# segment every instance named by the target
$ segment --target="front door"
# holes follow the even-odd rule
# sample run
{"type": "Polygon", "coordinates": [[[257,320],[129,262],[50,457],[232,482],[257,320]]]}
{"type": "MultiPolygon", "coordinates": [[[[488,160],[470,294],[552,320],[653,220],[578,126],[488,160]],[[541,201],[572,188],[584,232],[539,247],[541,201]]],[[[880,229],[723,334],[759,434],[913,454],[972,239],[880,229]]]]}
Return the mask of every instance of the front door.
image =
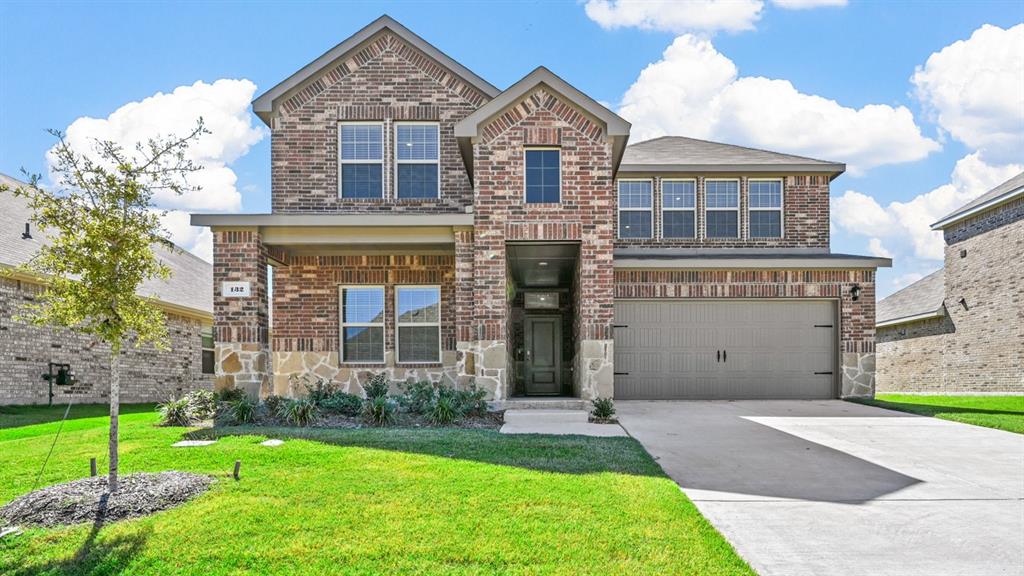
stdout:
{"type": "Polygon", "coordinates": [[[526,395],[556,395],[561,393],[560,371],[561,351],[561,318],[557,316],[526,316],[525,321],[525,360],[524,364],[526,388],[526,395]]]}

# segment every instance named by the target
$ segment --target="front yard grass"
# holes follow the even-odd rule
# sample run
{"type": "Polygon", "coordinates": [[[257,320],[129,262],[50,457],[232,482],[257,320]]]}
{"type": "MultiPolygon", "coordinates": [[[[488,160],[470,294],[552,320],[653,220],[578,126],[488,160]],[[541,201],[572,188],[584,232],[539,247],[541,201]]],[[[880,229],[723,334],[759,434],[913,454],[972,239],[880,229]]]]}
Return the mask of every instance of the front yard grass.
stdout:
{"type": "Polygon", "coordinates": [[[1024,434],[1024,396],[955,396],[923,395],[879,394],[872,400],[864,400],[863,402],[874,406],[998,429],[1024,434]]]}
{"type": "MultiPolygon", "coordinates": [[[[27,530],[22,535],[0,539],[0,574],[363,574],[753,574],[749,568],[634,439],[503,435],[487,430],[435,429],[363,429],[355,430],[236,428],[201,430],[156,427],[157,415],[148,406],[123,411],[121,452],[122,472],[178,470],[213,474],[218,480],[209,492],[180,507],[136,520],[107,525],[27,530]],[[170,448],[183,437],[218,437],[218,443],[204,448],[170,448]],[[277,448],[258,445],[269,436],[287,440],[277,448]],[[230,478],[234,460],[242,460],[240,483],[230,478]]],[[[30,490],[64,410],[41,408],[0,411],[0,504],[30,490]]],[[[105,470],[107,423],[103,407],[74,406],[40,486],[87,476],[89,457],[96,457],[105,470]]]]}

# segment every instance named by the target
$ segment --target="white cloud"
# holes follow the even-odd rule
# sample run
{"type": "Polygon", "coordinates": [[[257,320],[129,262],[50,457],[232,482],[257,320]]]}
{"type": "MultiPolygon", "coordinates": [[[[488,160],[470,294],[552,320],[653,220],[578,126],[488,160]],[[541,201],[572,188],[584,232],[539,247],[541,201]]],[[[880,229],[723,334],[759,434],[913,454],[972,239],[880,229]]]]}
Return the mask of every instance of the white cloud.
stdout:
{"type": "Polygon", "coordinates": [[[931,55],[923,66],[918,66],[911,79],[916,89],[916,95],[933,115],[937,123],[955,138],[975,150],[980,150],[986,160],[992,162],[1012,162],[1024,157],[1024,23],[1005,30],[993,25],[985,25],[975,31],[968,40],[958,41],[931,55]]]}
{"type": "Polygon", "coordinates": [[[586,15],[605,29],[632,27],[647,30],[656,30],[680,33],[691,31],[712,32],[722,30],[732,32],[751,30],[759,19],[763,8],[763,2],[759,0],[588,0],[585,6],[586,15]]]}
{"type": "Polygon", "coordinates": [[[871,254],[877,257],[892,258],[893,254],[887,249],[879,238],[871,238],[868,244],[868,249],[871,254]]]}
{"type": "Polygon", "coordinates": [[[812,9],[822,7],[843,7],[847,5],[847,0],[772,0],[772,4],[782,9],[795,10],[799,10],[812,9]]]}
{"type": "Polygon", "coordinates": [[[868,249],[874,253],[874,249],[881,246],[881,238],[890,238],[900,243],[906,243],[913,257],[926,260],[942,260],[944,247],[941,232],[931,230],[930,226],[942,217],[1024,170],[1024,164],[990,165],[981,160],[980,154],[976,152],[959,160],[951,175],[951,181],[928,192],[921,194],[906,202],[893,201],[883,208],[870,196],[850,190],[831,201],[831,212],[834,225],[851,233],[873,237],[869,242],[868,249]]]}
{"type": "Polygon", "coordinates": [[[257,87],[249,80],[221,79],[210,84],[200,81],[190,86],[181,86],[169,93],[159,93],[139,101],[126,104],[103,119],[84,117],[78,118],[65,130],[68,143],[80,153],[92,153],[94,139],[115,141],[129,151],[134,150],[135,144],[156,136],[185,135],[195,127],[197,121],[201,116],[210,133],[202,136],[189,148],[187,156],[203,169],[189,176],[189,184],[202,188],[197,192],[189,192],[179,196],[167,191],[159,192],[154,199],[156,207],[170,211],[162,220],[175,242],[205,259],[212,259],[209,232],[188,225],[187,211],[239,211],[242,205],[242,195],[236,186],[237,177],[230,165],[264,137],[265,131],[252,123],[252,117],[247,108],[257,87]]]}
{"type": "Polygon", "coordinates": [[[789,81],[755,77],[740,77],[734,63],[716,50],[709,40],[687,34],[679,37],[664,51],[662,59],[647,66],[624,96],[618,113],[633,123],[632,138],[638,141],[669,134],[719,140],[847,163],[851,173],[855,175],[877,166],[919,160],[940,147],[937,142],[922,135],[909,109],[877,104],[855,109],[819,96],[800,93],[789,81]]]}

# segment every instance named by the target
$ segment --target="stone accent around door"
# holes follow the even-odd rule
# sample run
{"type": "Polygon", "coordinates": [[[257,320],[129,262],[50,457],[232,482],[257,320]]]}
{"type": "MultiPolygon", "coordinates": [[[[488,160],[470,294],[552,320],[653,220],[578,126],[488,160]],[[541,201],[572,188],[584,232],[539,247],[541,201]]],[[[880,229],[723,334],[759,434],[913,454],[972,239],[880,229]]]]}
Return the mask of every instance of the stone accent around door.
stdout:
{"type": "Polygon", "coordinates": [[[599,398],[612,398],[614,394],[614,370],[613,366],[614,352],[614,339],[605,340],[583,340],[579,342],[575,361],[574,372],[576,379],[574,383],[574,391],[576,396],[584,400],[590,401],[599,398]]]}
{"type": "Polygon", "coordinates": [[[842,373],[841,398],[870,398],[874,397],[875,377],[875,366],[876,362],[875,353],[842,353],[842,373]]]}

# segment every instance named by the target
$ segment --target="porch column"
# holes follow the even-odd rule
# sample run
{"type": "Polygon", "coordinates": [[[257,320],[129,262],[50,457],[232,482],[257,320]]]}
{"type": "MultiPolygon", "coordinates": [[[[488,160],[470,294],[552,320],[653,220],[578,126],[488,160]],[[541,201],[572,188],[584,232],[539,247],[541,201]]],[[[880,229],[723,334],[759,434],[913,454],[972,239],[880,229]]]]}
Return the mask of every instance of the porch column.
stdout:
{"type": "Polygon", "coordinates": [[[456,329],[456,346],[457,384],[464,388],[476,375],[474,319],[474,236],[472,227],[457,227],[453,229],[455,240],[455,293],[454,314],[456,329]]]}
{"type": "Polygon", "coordinates": [[[216,361],[215,390],[234,388],[242,389],[253,399],[270,393],[270,370],[268,336],[267,251],[257,227],[240,228],[213,228],[214,278],[214,325],[216,361]]]}
{"type": "Polygon", "coordinates": [[[609,223],[602,223],[584,235],[580,250],[575,298],[576,312],[576,350],[574,368],[574,394],[585,400],[591,400],[601,397],[608,398],[614,396],[614,349],[613,330],[614,302],[613,241],[609,223]]]}
{"type": "Polygon", "coordinates": [[[503,400],[508,397],[507,382],[508,349],[507,312],[507,266],[504,227],[503,221],[477,214],[473,250],[474,273],[473,315],[474,319],[472,353],[476,382],[479,387],[490,392],[491,400],[503,400]]]}

